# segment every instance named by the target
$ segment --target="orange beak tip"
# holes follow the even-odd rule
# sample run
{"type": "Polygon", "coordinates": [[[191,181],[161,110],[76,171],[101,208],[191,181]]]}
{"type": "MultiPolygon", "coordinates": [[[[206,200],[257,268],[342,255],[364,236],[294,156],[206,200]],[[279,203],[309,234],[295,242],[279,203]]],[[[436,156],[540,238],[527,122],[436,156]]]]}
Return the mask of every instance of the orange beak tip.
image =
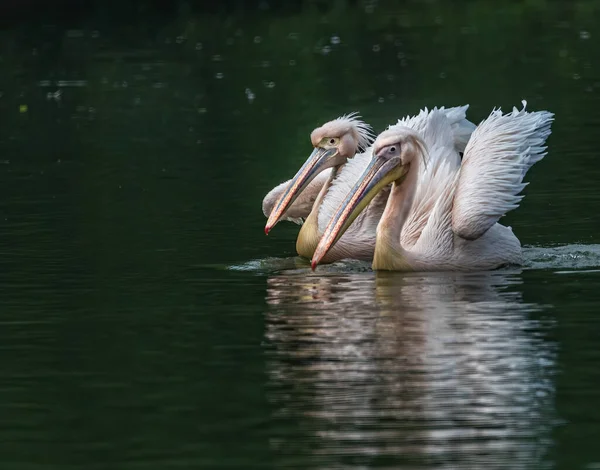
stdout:
{"type": "Polygon", "coordinates": [[[267,225],[264,230],[265,230],[265,235],[268,235],[271,229],[271,227],[267,225]]]}
{"type": "Polygon", "coordinates": [[[316,268],[318,263],[316,262],[318,261],[314,260],[311,263],[311,267],[312,271],[315,271],[316,268]]]}

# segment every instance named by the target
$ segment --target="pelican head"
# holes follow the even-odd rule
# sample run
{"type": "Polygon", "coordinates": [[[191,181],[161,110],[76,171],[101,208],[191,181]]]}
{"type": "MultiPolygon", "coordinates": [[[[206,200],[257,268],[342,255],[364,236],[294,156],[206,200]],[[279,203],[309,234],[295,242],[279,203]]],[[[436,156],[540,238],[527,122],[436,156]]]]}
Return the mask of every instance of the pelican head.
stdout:
{"type": "Polygon", "coordinates": [[[328,168],[338,168],[355,155],[357,151],[366,149],[372,140],[372,131],[370,126],[361,120],[357,113],[352,113],[328,122],[313,130],[310,137],[314,150],[292,180],[275,204],[270,214],[264,231],[267,235],[274,225],[280,220],[287,209],[308,185],[319,173],[328,168]]]}
{"type": "Polygon", "coordinates": [[[350,191],[330,221],[314,253],[311,265],[313,270],[361,212],[381,190],[391,183],[399,186],[405,178],[413,161],[418,158],[424,158],[425,152],[425,144],[414,130],[403,126],[395,125],[380,134],[374,142],[371,161],[355,185],[350,191]]]}

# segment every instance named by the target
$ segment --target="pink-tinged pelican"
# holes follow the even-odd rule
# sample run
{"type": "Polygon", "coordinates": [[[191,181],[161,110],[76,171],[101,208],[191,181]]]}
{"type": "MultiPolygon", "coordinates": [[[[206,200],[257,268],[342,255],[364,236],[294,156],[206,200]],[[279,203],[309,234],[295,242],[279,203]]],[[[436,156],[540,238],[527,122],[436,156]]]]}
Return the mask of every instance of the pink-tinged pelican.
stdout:
{"type": "MultiPolygon", "coordinates": [[[[296,248],[299,255],[309,259],[313,256],[315,250],[329,220],[349,190],[355,183],[370,162],[371,148],[367,146],[372,140],[371,128],[353,113],[331,121],[316,129],[310,134],[314,149],[311,155],[292,180],[279,185],[269,192],[263,201],[263,211],[268,218],[265,230],[267,234],[279,220],[284,219],[299,223],[306,217],[297,239],[296,248]]],[[[387,185],[365,205],[355,222],[320,261],[326,263],[348,258],[371,261],[374,253],[376,228],[384,209],[391,185],[387,185]]],[[[457,159],[459,151],[464,151],[467,142],[475,126],[465,118],[467,106],[439,110],[449,121],[451,128],[451,144],[456,150],[457,159]]],[[[419,115],[400,120],[423,132],[429,127],[429,113],[422,111],[419,115]]],[[[434,144],[428,140],[438,137],[433,133],[425,132],[425,142],[434,144]]]]}
{"type": "MultiPolygon", "coordinates": [[[[351,174],[345,168],[349,159],[355,160],[356,153],[365,151],[373,141],[374,134],[370,126],[361,120],[357,113],[351,113],[328,122],[313,130],[310,137],[314,150],[292,180],[276,187],[263,200],[263,211],[266,215],[265,202],[277,197],[276,202],[271,204],[265,229],[267,235],[274,225],[285,215],[288,220],[296,221],[300,218],[305,218],[297,238],[296,249],[299,255],[311,259],[322,233],[319,229],[319,214],[324,207],[330,207],[330,214],[336,209],[326,202],[331,196],[332,184],[352,178],[351,187],[361,171],[351,174]],[[307,203],[313,200],[313,204],[309,209],[307,203]],[[308,208],[306,215],[301,213],[308,208]]],[[[369,206],[375,210],[368,209],[357,221],[357,227],[340,239],[340,246],[326,256],[323,262],[329,262],[348,257],[367,260],[372,260],[374,245],[374,235],[377,222],[383,211],[385,200],[379,197],[369,206]],[[374,219],[375,223],[368,223],[374,219]]]]}
{"type": "Polygon", "coordinates": [[[377,229],[373,269],[406,271],[487,270],[522,262],[521,244],[510,228],[497,222],[505,213],[517,207],[522,198],[519,194],[525,185],[522,181],[529,168],[546,155],[545,141],[551,132],[552,112],[526,112],[523,100],[523,109],[504,115],[497,109],[475,129],[467,145],[461,165],[452,144],[450,125],[445,115],[434,109],[435,123],[427,130],[437,135],[433,145],[427,142],[425,135],[401,123],[391,127],[379,135],[374,143],[372,160],[331,219],[314,253],[312,267],[316,266],[365,207],[383,188],[392,182],[392,188],[377,229]],[[413,245],[403,243],[405,232],[413,234],[413,245]],[[421,231],[418,225],[424,217],[427,221],[421,231]]]}

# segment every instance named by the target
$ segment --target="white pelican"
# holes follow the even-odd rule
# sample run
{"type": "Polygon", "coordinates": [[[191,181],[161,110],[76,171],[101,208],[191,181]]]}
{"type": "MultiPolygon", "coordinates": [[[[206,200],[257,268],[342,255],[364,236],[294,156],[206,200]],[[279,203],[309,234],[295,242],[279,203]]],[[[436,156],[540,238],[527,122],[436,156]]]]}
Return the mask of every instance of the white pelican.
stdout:
{"type": "Polygon", "coordinates": [[[497,109],[475,129],[466,147],[462,163],[452,145],[451,128],[445,115],[436,110],[431,113],[434,122],[427,131],[436,134],[432,139],[401,122],[380,134],[374,143],[372,160],[331,219],[312,258],[313,269],[369,202],[384,187],[392,182],[392,188],[383,214],[378,225],[373,265],[374,270],[426,271],[457,270],[486,270],[522,262],[521,244],[510,228],[496,223],[505,213],[517,207],[523,196],[518,195],[525,186],[522,181],[529,168],[546,155],[545,141],[551,132],[552,112],[526,112],[523,100],[523,110],[504,115],[497,109]],[[411,233],[412,243],[406,243],[404,233],[411,233]],[[427,219],[424,228],[419,229],[423,219],[427,219]]]}
{"type": "MultiPolygon", "coordinates": [[[[267,234],[281,218],[297,222],[306,217],[297,239],[296,248],[299,255],[310,259],[331,217],[349,190],[355,183],[369,163],[371,152],[369,145],[372,140],[371,128],[353,113],[328,122],[311,133],[311,141],[314,147],[313,152],[292,180],[279,185],[269,192],[263,201],[263,211],[268,218],[265,230],[267,234]],[[323,171],[330,168],[330,172],[323,171]]],[[[376,228],[384,209],[391,186],[386,184],[369,202],[353,224],[332,248],[321,258],[321,262],[331,262],[346,258],[351,258],[369,261],[373,259],[376,228]]],[[[438,111],[447,118],[451,129],[450,145],[458,152],[463,151],[475,126],[465,118],[467,107],[442,108],[438,111]]],[[[433,145],[429,138],[436,139],[436,135],[425,131],[430,125],[430,114],[425,111],[414,117],[408,117],[400,121],[424,133],[426,143],[433,145]]]]}

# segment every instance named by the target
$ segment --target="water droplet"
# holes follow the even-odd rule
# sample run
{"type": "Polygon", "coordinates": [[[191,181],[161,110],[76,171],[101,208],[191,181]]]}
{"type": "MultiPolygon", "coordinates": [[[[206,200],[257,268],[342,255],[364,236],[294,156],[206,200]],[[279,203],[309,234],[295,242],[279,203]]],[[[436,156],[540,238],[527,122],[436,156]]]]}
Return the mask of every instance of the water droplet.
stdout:
{"type": "Polygon", "coordinates": [[[585,40],[590,39],[591,36],[589,32],[584,30],[580,31],[580,39],[585,40]]]}
{"type": "Polygon", "coordinates": [[[372,49],[374,53],[375,51],[376,53],[380,51],[380,46],[377,44],[375,44],[372,49]]]}
{"type": "Polygon", "coordinates": [[[203,46],[204,45],[200,42],[197,42],[195,46],[195,49],[198,50],[202,50],[203,46]]]}
{"type": "Polygon", "coordinates": [[[128,83],[127,81],[123,81],[121,84],[121,85],[123,88],[127,88],[128,87],[128,83]]]}
{"type": "Polygon", "coordinates": [[[402,52],[398,52],[397,54],[397,58],[401,60],[405,58],[405,54],[402,52]]]}
{"type": "Polygon", "coordinates": [[[83,87],[87,86],[87,81],[85,80],[60,80],[56,82],[57,86],[62,87],[83,87]]]}
{"type": "Polygon", "coordinates": [[[393,100],[396,98],[395,94],[392,93],[388,95],[388,99],[393,100]]]}
{"type": "Polygon", "coordinates": [[[270,88],[274,88],[275,86],[275,82],[272,81],[268,83],[267,87],[270,88]]]}
{"type": "Polygon", "coordinates": [[[447,76],[445,72],[441,72],[439,76],[441,79],[445,79],[447,76]]]}
{"type": "Polygon", "coordinates": [[[181,35],[176,38],[176,43],[179,44],[183,43],[184,39],[185,38],[181,35]]]}
{"type": "Polygon", "coordinates": [[[298,33],[292,32],[291,31],[288,35],[288,39],[293,40],[297,40],[299,37],[298,33]]]}
{"type": "Polygon", "coordinates": [[[384,98],[383,97],[379,97],[378,100],[379,103],[383,103],[384,102],[384,98]]]}
{"type": "Polygon", "coordinates": [[[80,38],[84,36],[84,34],[82,30],[69,30],[66,32],[66,36],[70,38],[80,38]]]}
{"type": "Polygon", "coordinates": [[[294,59],[290,59],[289,61],[289,65],[291,66],[295,66],[296,65],[296,61],[294,59]]]}
{"type": "Polygon", "coordinates": [[[218,79],[222,79],[224,75],[223,74],[222,72],[218,72],[215,74],[215,78],[218,79]]]}
{"type": "Polygon", "coordinates": [[[270,62],[266,60],[264,61],[262,61],[261,66],[264,68],[269,68],[270,66],[270,62]]]}
{"type": "Polygon", "coordinates": [[[19,112],[22,113],[26,113],[28,110],[28,106],[26,105],[20,105],[19,108],[19,112]]]}
{"type": "Polygon", "coordinates": [[[222,56],[218,54],[216,54],[212,56],[212,61],[214,62],[218,62],[222,61],[222,56]]]}
{"type": "Polygon", "coordinates": [[[249,102],[252,103],[255,98],[255,94],[253,93],[251,89],[247,88],[246,87],[245,92],[246,96],[249,102]]]}
{"type": "Polygon", "coordinates": [[[198,111],[198,113],[203,114],[207,112],[207,108],[199,108],[198,111]]]}
{"type": "Polygon", "coordinates": [[[574,73],[573,75],[573,79],[575,80],[579,80],[581,77],[578,73],[574,73]]]}
{"type": "Polygon", "coordinates": [[[330,39],[331,44],[336,45],[340,44],[341,41],[339,37],[334,35],[330,39]]]}
{"type": "Polygon", "coordinates": [[[62,91],[60,89],[55,92],[48,92],[46,97],[47,97],[48,100],[54,99],[54,100],[58,101],[61,99],[62,91]]]}
{"type": "Polygon", "coordinates": [[[328,55],[331,51],[331,47],[326,45],[321,49],[321,53],[324,55],[328,55]]]}
{"type": "Polygon", "coordinates": [[[257,44],[261,43],[262,39],[260,36],[255,36],[253,41],[256,45],[257,44]]]}

